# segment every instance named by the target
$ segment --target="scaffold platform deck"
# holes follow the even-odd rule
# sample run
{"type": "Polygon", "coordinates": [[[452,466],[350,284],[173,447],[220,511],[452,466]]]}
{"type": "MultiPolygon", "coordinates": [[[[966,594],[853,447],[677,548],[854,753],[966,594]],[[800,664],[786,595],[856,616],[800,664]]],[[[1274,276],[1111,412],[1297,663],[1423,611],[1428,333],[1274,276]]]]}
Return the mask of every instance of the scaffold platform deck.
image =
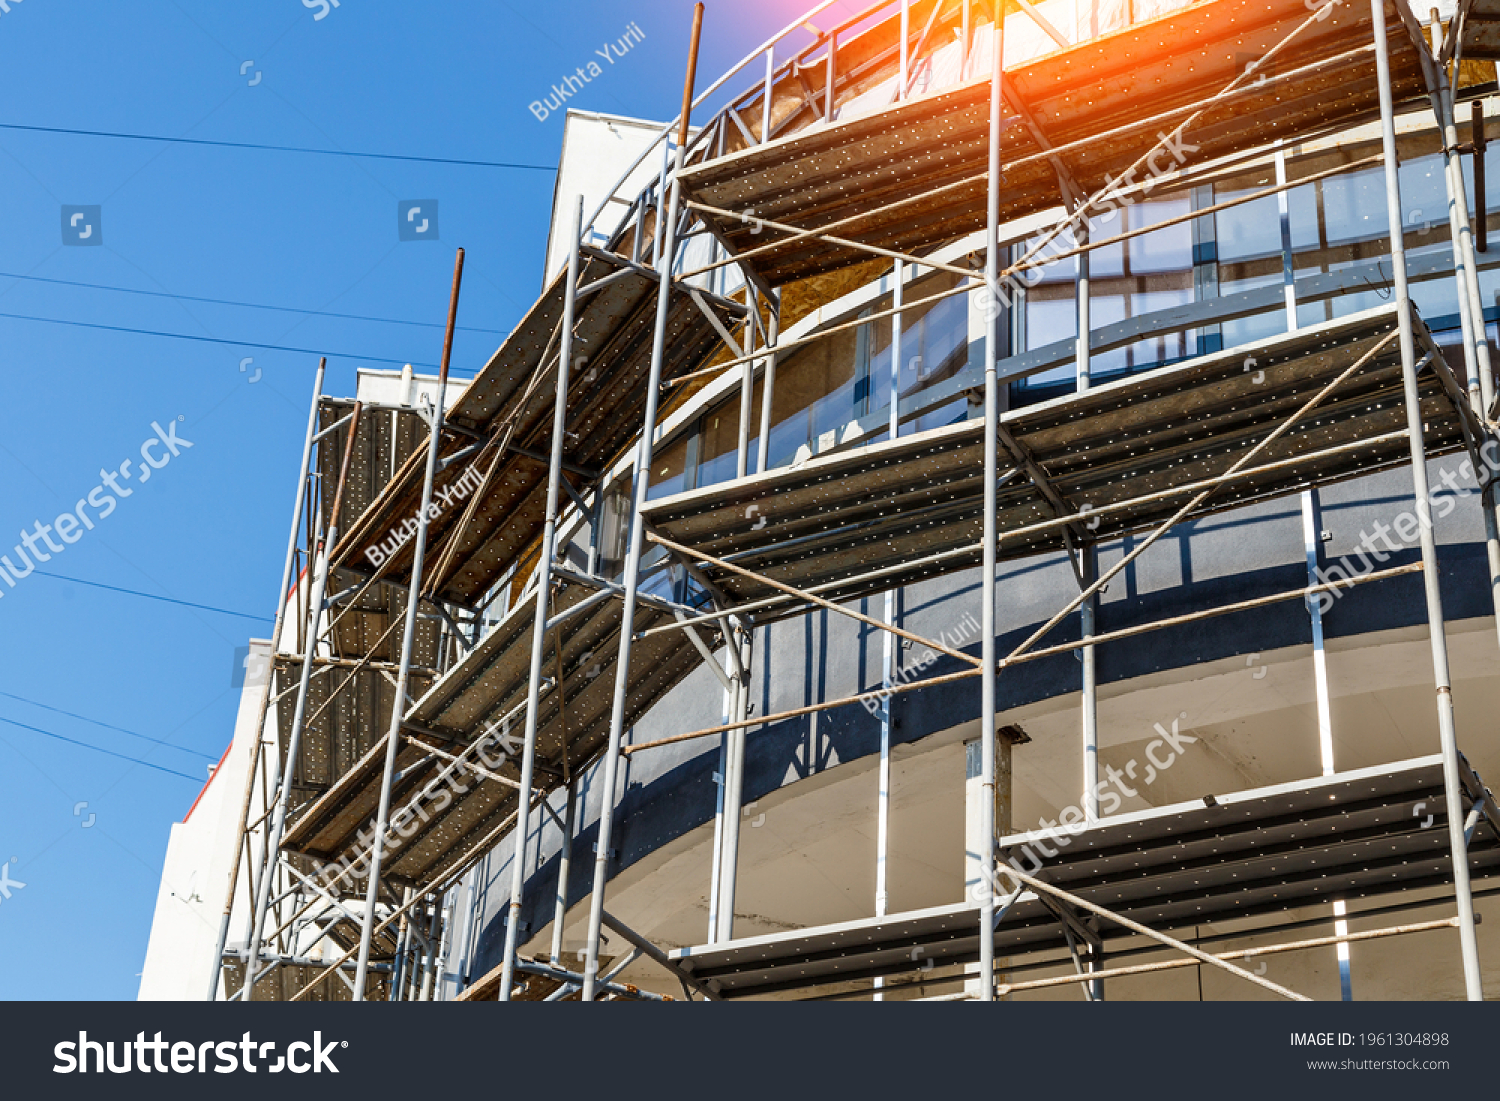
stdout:
{"type": "MultiPolygon", "coordinates": [[[[1245,370],[1246,348],[1208,356],[1007,414],[1001,425],[1043,471],[1048,487],[1074,508],[1092,504],[1091,535],[1108,539],[1161,523],[1202,481],[1219,475],[1340,374],[1369,357],[1329,399],[1262,454],[1245,478],[1229,483],[1202,511],[1230,508],[1408,461],[1393,305],[1256,345],[1254,370],[1245,370]]],[[[846,600],[979,564],[982,422],[967,422],[791,469],[652,502],[645,513],[651,529],[795,586],[815,589],[829,599],[846,600]]],[[[490,730],[522,731],[535,603],[525,599],[418,702],[406,719],[414,735],[401,750],[393,806],[415,795],[450,763],[439,753],[458,754],[490,730]]],[[[580,578],[566,584],[556,600],[554,617],[592,598],[562,634],[563,693],[544,693],[538,734],[538,790],[546,793],[592,762],[606,741],[618,643],[620,601],[580,578]]],[[[393,858],[392,873],[419,885],[435,881],[516,810],[515,789],[469,771],[470,782],[393,858]]],[[[378,809],[384,737],[288,829],[286,847],[326,861],[349,854],[378,809]]],[[[669,605],[648,600],[639,605],[626,724],[630,724],[696,667],[702,657],[680,630],[651,631],[675,622],[669,605]]],[[[1015,558],[1063,549],[1062,528],[1044,491],[1017,465],[1000,495],[1001,558],[1015,558]]],[[[1421,377],[1431,454],[1462,447],[1464,436],[1452,378],[1418,319],[1414,321],[1429,362],[1421,377]]],[[[764,584],[712,566],[703,569],[734,600],[776,600],[784,595],[764,584]]],[[[797,600],[756,610],[757,623],[797,613],[797,600]]],[[[513,783],[519,774],[513,760],[499,774],[513,783]]],[[[547,678],[556,680],[556,657],[548,656],[547,678]]]]}
{"type": "MultiPolygon", "coordinates": [[[[1199,164],[1270,141],[1372,117],[1378,105],[1369,7],[1357,4],[1333,4],[1322,19],[1299,0],[1205,0],[1020,64],[1004,73],[1008,113],[1002,136],[1001,223],[1059,205],[1058,159],[1083,194],[1102,190],[1203,107],[1176,143],[1184,158],[1199,164]],[[1309,19],[1314,21],[1252,75],[1246,71],[1309,19]],[[1242,77],[1233,94],[1218,95],[1242,77]]],[[[818,124],[786,137],[689,167],[681,176],[685,196],[713,210],[699,210],[722,242],[745,259],[769,284],[778,286],[868,259],[869,252],[812,235],[777,246],[772,221],[911,254],[984,228],[990,85],[988,76],[849,119],[818,124]]],[[[1397,102],[1427,94],[1419,58],[1404,23],[1393,15],[1388,22],[1393,89],[1397,102]]],[[[1165,181],[1180,161],[1164,152],[1153,166],[1136,171],[1121,187],[1159,176],[1165,181]]]]}
{"type": "MultiPolygon", "coordinates": [[[[1432,756],[1263,788],[1114,816],[1076,833],[1060,828],[1008,836],[999,843],[1002,868],[1009,860],[1054,886],[1159,931],[1274,914],[1326,901],[1351,901],[1452,882],[1441,755],[1432,756]]],[[[915,971],[922,967],[970,964],[979,959],[979,907],[969,902],[675,951],[668,955],[727,998],[780,993],[915,971]]],[[[1033,891],[1026,891],[1006,910],[994,936],[995,958],[1011,960],[1068,947],[1057,916],[1033,891]]],[[[1500,875],[1500,825],[1492,798],[1467,763],[1462,762],[1465,811],[1481,808],[1468,853],[1475,879],[1500,875]]],[[[1105,941],[1128,933],[1104,921],[1097,931],[1105,941]]]]}
{"type": "MultiPolygon", "coordinates": [[[[519,754],[504,752],[501,736],[508,731],[517,744],[525,727],[525,706],[535,614],[535,600],[524,600],[410,709],[391,804],[396,808],[413,799],[452,762],[430,751],[456,755],[470,749],[470,761],[491,772],[474,753],[476,742],[485,737],[484,752],[492,761],[505,758],[497,772],[509,785],[469,769],[459,771],[460,784],[446,787],[449,798],[425,800],[431,815],[417,834],[390,857],[390,874],[423,886],[439,879],[517,811],[519,754]]],[[[606,740],[614,688],[622,605],[613,591],[599,599],[599,587],[574,579],[554,599],[554,617],[569,616],[560,656],[551,646],[545,668],[551,684],[540,699],[537,792],[551,792],[597,757],[606,740]],[[562,671],[562,692],[557,691],[556,676],[562,671]]],[[[374,821],[380,792],[386,737],[380,736],[356,765],[289,827],[284,847],[328,862],[360,851],[359,834],[374,821]]],[[[703,660],[678,631],[638,642],[643,660],[632,662],[627,721],[634,722],[703,660]]],[[[663,602],[646,599],[637,607],[636,632],[674,621],[663,602]]]]}
{"type": "MultiPolygon", "coordinates": [[[[1091,540],[1114,540],[1170,519],[1204,482],[1221,476],[1290,416],[1363,357],[1374,355],[1306,417],[1255,457],[1242,475],[1223,484],[1195,515],[1232,508],[1408,462],[1400,357],[1396,339],[1397,309],[1393,304],[1243,347],[1163,367],[1003,415],[998,521],[1002,561],[1065,548],[1063,514],[1091,540]]],[[[649,529],[688,547],[785,584],[840,602],[978,565],[981,557],[983,420],[972,420],[651,502],[644,511],[649,529]]],[[[1419,318],[1413,317],[1420,353],[1428,358],[1420,377],[1429,455],[1463,447],[1467,409],[1460,388],[1419,318]]],[[[802,612],[803,604],[760,580],[708,563],[703,571],[736,601],[765,603],[755,611],[758,623],[802,612]]]]}
{"type": "MultiPolygon", "coordinates": [[[[445,433],[433,498],[446,503],[429,524],[427,590],[440,599],[473,608],[538,541],[544,521],[548,460],[566,282],[566,274],[559,275],[445,415],[445,433]]],[[[600,249],[581,248],[580,290],[572,344],[565,472],[575,489],[595,480],[631,445],[644,408],[659,279],[654,270],[600,249]]],[[[333,552],[335,564],[369,573],[391,539],[421,508],[425,451],[415,452],[350,526],[333,552]]],[[[703,367],[724,345],[722,334],[745,317],[744,305],[679,283],[669,302],[664,379],[703,367]]],[[[414,543],[408,538],[383,564],[383,578],[400,583],[409,579],[414,543]]]]}
{"type": "MultiPolygon", "coordinates": [[[[1458,56],[1465,61],[1500,60],[1500,0],[1463,0],[1457,6],[1454,18],[1458,33],[1458,56]]],[[[1450,29],[1449,36],[1451,41],[1454,33],[1450,29]]]]}

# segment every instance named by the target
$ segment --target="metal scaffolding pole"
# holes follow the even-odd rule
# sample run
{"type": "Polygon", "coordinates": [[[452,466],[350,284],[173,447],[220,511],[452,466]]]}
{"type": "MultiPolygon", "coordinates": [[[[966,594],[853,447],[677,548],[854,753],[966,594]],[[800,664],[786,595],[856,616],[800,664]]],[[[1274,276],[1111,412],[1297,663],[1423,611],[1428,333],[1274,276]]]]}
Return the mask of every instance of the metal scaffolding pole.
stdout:
{"type": "MultiPolygon", "coordinates": [[[[893,713],[893,696],[887,695],[882,698],[880,709],[880,737],[877,800],[875,915],[882,918],[887,914],[889,902],[889,847],[892,779],[891,760],[893,713]]],[[[900,310],[903,304],[906,275],[906,262],[897,260],[894,267],[892,305],[898,311],[893,314],[890,350],[890,390],[888,430],[889,440],[894,441],[899,437],[899,401],[903,355],[903,316],[900,310]]],[[[897,636],[889,630],[882,632],[882,687],[888,689],[895,684],[898,649],[897,636]]],[[[896,628],[899,614],[897,589],[884,592],[883,623],[896,628]]],[[[884,978],[877,978],[875,1000],[883,1001],[884,978]]]]}
{"type": "Polygon", "coordinates": [[[563,321],[557,374],[546,509],[540,552],[528,690],[525,732],[520,778],[519,813],[511,862],[512,872],[499,1000],[509,1002],[513,986],[526,872],[526,854],[530,822],[528,794],[533,786],[547,627],[552,590],[552,573],[563,473],[563,452],[567,431],[568,397],[582,231],[583,199],[580,194],[576,199],[563,307],[563,321]]]}
{"type": "MultiPolygon", "coordinates": [[[[743,802],[744,729],[727,731],[722,740],[716,777],[715,825],[712,852],[708,943],[715,943],[732,937],[739,834],[739,819],[743,802]]],[[[737,632],[726,630],[726,663],[734,672],[725,695],[725,722],[743,720],[748,716],[749,700],[748,668],[752,641],[747,639],[743,653],[734,652],[737,632]]],[[[754,359],[747,359],[742,365],[737,460],[737,478],[745,478],[749,472],[749,441],[753,407],[754,359]]],[[[746,319],[746,351],[755,352],[757,299],[753,284],[746,278],[746,298],[751,310],[746,319]]],[[[776,322],[773,316],[768,342],[773,342],[776,322]]]]}
{"type": "MultiPolygon", "coordinates": [[[[753,416],[754,361],[747,361],[742,365],[736,461],[736,478],[745,478],[749,472],[749,445],[751,424],[753,416]]],[[[747,352],[755,352],[758,306],[758,294],[747,278],[745,285],[748,310],[746,319],[745,348],[747,352]]]]}
{"type": "MultiPolygon", "coordinates": [[[[1304,603],[1309,616],[1312,640],[1319,741],[1322,775],[1331,776],[1336,772],[1331,720],[1331,698],[1321,605],[1318,597],[1309,597],[1304,603]]],[[[1321,512],[1318,490],[1306,490],[1300,495],[1303,525],[1304,545],[1309,588],[1319,583],[1319,563],[1321,540],[1321,512]]],[[[1345,1001],[1353,1001],[1351,961],[1347,944],[1340,944],[1337,949],[1340,977],[1341,999],[1345,1001]]],[[[1334,900],[1333,909],[1336,920],[1336,934],[1348,934],[1347,907],[1345,900],[1334,900]]]]}
{"type": "Polygon", "coordinates": [[[308,694],[324,609],[326,586],[331,569],[329,556],[338,534],[339,516],[359,426],[361,406],[355,403],[332,509],[323,534],[313,551],[314,576],[308,611],[302,668],[284,765],[280,768],[280,782],[262,867],[252,935],[247,950],[245,985],[245,1001],[252,1001],[273,880],[290,797],[290,790],[300,749],[308,694]]]}
{"type": "MultiPolygon", "coordinates": [[[[706,944],[718,943],[719,914],[719,897],[722,884],[722,869],[724,828],[725,794],[729,745],[729,732],[725,731],[721,736],[716,769],[713,775],[715,790],[715,815],[710,867],[710,892],[706,944]]],[[[730,721],[735,712],[733,683],[725,688],[723,711],[725,724],[730,721]]]]}
{"type": "MultiPolygon", "coordinates": [[[[388,1000],[394,1002],[407,1000],[404,995],[404,989],[409,969],[409,957],[411,937],[413,928],[412,917],[409,913],[402,918],[398,925],[395,957],[388,1000]]],[[[403,890],[403,903],[412,903],[414,895],[412,888],[408,885],[403,890]]]]}
{"type": "MultiPolygon", "coordinates": [[[[892,696],[885,696],[880,713],[880,761],[878,770],[875,911],[877,918],[888,912],[889,892],[889,851],[891,776],[892,696]]],[[[899,437],[899,399],[903,353],[903,316],[899,312],[892,317],[889,420],[887,428],[891,442],[899,437]]],[[[895,684],[899,637],[888,630],[883,632],[882,669],[882,686],[888,688],[895,684]]],[[[893,306],[899,308],[903,303],[907,268],[903,260],[895,263],[893,286],[893,306]]],[[[892,628],[898,627],[898,591],[888,589],[884,595],[884,623],[892,628]]],[[[907,16],[903,6],[903,22],[907,16]]]]}
{"type": "Polygon", "coordinates": [[[571,777],[564,788],[566,799],[562,828],[562,838],[559,850],[559,865],[552,935],[549,958],[555,962],[561,958],[563,950],[563,935],[566,918],[573,842],[577,803],[576,780],[571,777]]]}
{"type": "MultiPolygon", "coordinates": [[[[995,612],[998,538],[997,480],[998,476],[999,385],[997,375],[999,224],[1000,184],[1000,138],[1003,89],[1003,0],[996,0],[991,39],[991,89],[989,115],[985,280],[989,298],[985,330],[983,558],[981,584],[981,780],[980,833],[985,840],[994,836],[997,649],[995,612]]],[[[994,853],[992,845],[983,845],[980,860],[982,891],[979,917],[980,947],[980,1001],[994,1000],[994,853]]]]}
{"type": "MultiPolygon", "coordinates": [[[[1086,822],[1093,823],[1099,820],[1099,782],[1098,778],[1099,744],[1097,691],[1097,645],[1085,644],[1079,651],[1082,667],[1082,722],[1084,777],[1083,799],[1086,822]]],[[[1098,576],[1098,549],[1096,543],[1090,542],[1079,549],[1080,570],[1079,579],[1086,589],[1098,576]]],[[[1097,634],[1098,593],[1087,598],[1080,607],[1080,636],[1086,641],[1097,634]]],[[[1102,965],[1102,943],[1090,941],[1087,968],[1090,972],[1099,970],[1102,965]]],[[[1105,997],[1103,980],[1095,980],[1085,988],[1090,1001],[1103,1001],[1105,997]]],[[[1084,384],[1087,376],[1080,374],[1080,385],[1084,384]]],[[[1080,340],[1080,345],[1086,349],[1086,337],[1080,340]]]]}
{"type": "Polygon", "coordinates": [[[392,787],[403,727],[421,594],[428,528],[444,415],[445,398],[464,262],[464,249],[458,249],[456,256],[450,303],[438,381],[433,407],[423,488],[416,532],[413,538],[413,554],[411,579],[408,591],[399,671],[397,675],[390,726],[386,736],[386,751],[375,834],[372,843],[354,993],[354,1000],[363,1001],[375,924],[386,833],[389,827],[392,787]]]}
{"type": "Polygon", "coordinates": [[[423,946],[422,965],[420,969],[420,986],[413,980],[413,1000],[425,1002],[431,1000],[432,992],[439,961],[439,957],[446,935],[446,927],[442,931],[442,940],[440,940],[439,925],[443,911],[442,898],[435,896],[429,900],[429,916],[427,932],[423,946]]]}
{"type": "Polygon", "coordinates": [[[909,0],[902,0],[900,7],[900,17],[899,78],[896,99],[900,103],[907,98],[910,79],[910,23],[909,0]]]}
{"type": "Polygon", "coordinates": [[[681,201],[680,176],[684,161],[704,8],[700,1],[695,8],[676,160],[658,275],[658,298],[642,432],[634,475],[634,499],[624,575],[624,595],[608,748],[604,756],[597,850],[590,907],[582,1001],[593,1001],[598,983],[598,960],[617,783],[629,684],[629,663],[638,595],[642,551],[645,540],[643,511],[647,502],[661,384],[676,245],[676,224],[681,201]]]}
{"type": "Polygon", "coordinates": [[[769,448],[772,425],[773,400],[780,330],[781,300],[779,291],[771,304],[771,314],[766,349],[768,353],[762,378],[762,392],[760,428],[757,444],[757,474],[764,474],[769,468],[769,448]]]}
{"type": "MultiPolygon", "coordinates": [[[[1097,674],[1097,651],[1095,646],[1085,643],[1079,651],[1082,668],[1081,722],[1083,769],[1083,804],[1087,823],[1096,822],[1099,816],[1097,674]]],[[[1077,258],[1076,301],[1076,391],[1081,394],[1091,388],[1091,252],[1087,249],[1090,239],[1090,225],[1086,214],[1075,230],[1075,243],[1082,249],[1077,258]]],[[[1097,545],[1091,542],[1079,549],[1079,578],[1085,588],[1097,577],[1097,545]]],[[[1080,637],[1085,641],[1097,632],[1098,595],[1093,595],[1080,606],[1080,637]]]]}
{"type": "MultiPolygon", "coordinates": [[[[1448,187],[1452,228],[1456,229],[1455,251],[1459,269],[1458,287],[1462,305],[1466,307],[1470,322],[1467,347],[1471,350],[1471,385],[1477,381],[1484,404],[1483,415],[1489,410],[1495,394],[1495,383],[1489,345],[1483,315],[1483,302],[1478,273],[1467,191],[1459,155],[1453,91],[1444,69],[1439,65],[1436,70],[1437,89],[1432,98],[1442,131],[1445,162],[1445,182],[1448,187]]],[[[1475,151],[1476,162],[1483,154],[1475,151]]]]}
{"type": "MultiPolygon", "coordinates": [[[[1331,721],[1331,695],[1328,676],[1321,603],[1315,597],[1305,601],[1311,629],[1320,757],[1323,776],[1332,775],[1335,770],[1331,721]]],[[[1285,149],[1279,139],[1273,152],[1281,245],[1287,331],[1292,332],[1299,330],[1298,303],[1296,291],[1295,254],[1290,217],[1289,184],[1285,149]]],[[[1318,585],[1319,550],[1321,545],[1320,501],[1317,488],[1302,491],[1300,497],[1308,586],[1318,585]]],[[[1337,950],[1342,1001],[1353,1001],[1351,963],[1347,944],[1340,943],[1337,950]]],[[[1347,934],[1346,905],[1342,899],[1333,902],[1337,934],[1347,934]]]]}
{"type": "MultiPolygon", "coordinates": [[[[317,368],[294,503],[294,509],[270,642],[267,670],[254,730],[255,738],[246,770],[246,780],[224,907],[213,960],[207,1001],[216,1001],[221,980],[222,962],[233,911],[250,810],[253,798],[274,679],[275,661],[286,619],[299,530],[302,520],[302,510],[327,362],[326,357],[321,357],[317,368]]],[[[252,878],[254,874],[247,869],[247,875],[252,878]]]]}
{"type": "MultiPolygon", "coordinates": [[[[734,913],[743,802],[744,762],[747,730],[742,726],[725,732],[722,781],[723,835],[720,856],[720,884],[717,894],[717,926],[715,942],[723,942],[733,938],[734,913]]],[[[732,668],[731,722],[740,722],[748,717],[749,689],[748,676],[749,642],[741,628],[733,628],[726,633],[725,643],[732,668]]]]}
{"type": "MultiPolygon", "coordinates": [[[[1495,397],[1495,385],[1480,290],[1466,187],[1457,146],[1457,133],[1452,89],[1443,64],[1435,61],[1429,74],[1432,106],[1443,135],[1443,151],[1451,237],[1455,261],[1455,280],[1459,305],[1471,406],[1482,420],[1489,421],[1495,397]]],[[[1480,467],[1474,472],[1481,489],[1481,512],[1485,523],[1487,560],[1490,572],[1492,601],[1496,610],[1496,627],[1500,633],[1500,518],[1497,514],[1493,479],[1499,472],[1480,467]]],[[[1434,54],[1440,53],[1441,32],[1439,23],[1433,22],[1434,54]]],[[[1484,219],[1485,195],[1478,194],[1480,221],[1484,219]]],[[[1483,159],[1476,134],[1475,162],[1477,167],[1483,159]]],[[[1482,129],[1482,116],[1475,125],[1482,129]]]]}
{"type": "Polygon", "coordinates": [[[1383,0],[1370,0],[1381,120],[1385,186],[1395,297],[1399,305],[1398,324],[1415,501],[1420,523],[1420,535],[1444,777],[1445,796],[1467,997],[1472,1001],[1483,999],[1464,825],[1455,720],[1440,585],[1440,575],[1427,476],[1423,421],[1418,386],[1415,341],[1410,310],[1388,44],[1383,0]]]}

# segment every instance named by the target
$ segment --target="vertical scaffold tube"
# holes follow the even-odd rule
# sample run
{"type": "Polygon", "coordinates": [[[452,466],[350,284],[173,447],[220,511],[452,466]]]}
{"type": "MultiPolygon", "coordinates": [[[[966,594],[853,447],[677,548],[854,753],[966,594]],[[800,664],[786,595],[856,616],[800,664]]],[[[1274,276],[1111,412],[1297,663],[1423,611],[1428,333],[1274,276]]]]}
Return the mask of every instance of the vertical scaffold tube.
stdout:
{"type": "Polygon", "coordinates": [[[983,572],[980,585],[982,652],[980,721],[983,759],[981,763],[980,946],[980,1001],[994,1000],[994,952],[995,870],[994,821],[997,655],[995,612],[997,537],[998,422],[997,329],[999,312],[998,241],[1003,54],[1003,2],[996,0],[991,40],[991,87],[989,129],[985,275],[989,304],[985,335],[983,572]]]}
{"type": "Polygon", "coordinates": [[[290,792],[304,727],[308,693],[320,633],[326,587],[330,571],[329,556],[338,534],[338,521],[360,420],[361,405],[356,401],[351,419],[346,448],[326,528],[313,553],[314,578],[308,610],[303,662],[285,762],[281,770],[279,790],[267,841],[255,914],[254,929],[246,962],[244,1000],[252,1001],[276,866],[290,798],[290,792]]]}
{"type": "Polygon", "coordinates": [[[456,256],[448,319],[435,399],[417,530],[413,538],[413,562],[404,620],[402,647],[388,733],[375,835],[372,842],[360,944],[353,999],[363,1001],[374,929],[386,833],[389,827],[391,795],[404,718],[422,586],[430,511],[444,416],[445,398],[464,262],[464,251],[459,249],[456,256]]]}
{"type": "Polygon", "coordinates": [[[524,741],[512,861],[511,885],[499,1001],[509,1001],[512,992],[524,888],[531,799],[533,787],[543,666],[546,656],[547,619],[550,613],[552,574],[563,469],[573,337],[582,232],[583,200],[581,194],[576,200],[565,290],[549,470],[547,501],[538,571],[524,741]]]}
{"type": "MultiPolygon", "coordinates": [[[[212,964],[207,1001],[216,1000],[221,977],[222,963],[232,915],[253,794],[274,678],[274,665],[285,623],[288,606],[292,603],[288,595],[292,580],[298,533],[302,520],[302,510],[326,368],[327,358],[322,356],[317,369],[294,504],[294,510],[270,642],[268,664],[255,726],[255,739],[247,766],[245,787],[227,889],[226,900],[212,964]]],[[[247,876],[253,876],[254,872],[247,868],[247,876]]]]}
{"type": "Polygon", "coordinates": [[[1395,297],[1398,307],[1399,338],[1415,500],[1420,524],[1420,539],[1434,672],[1448,824],[1467,999],[1483,1000],[1461,798],[1456,729],[1439,578],[1439,567],[1426,468],[1426,456],[1407,275],[1387,35],[1383,0],[1371,0],[1371,7],[1382,134],[1385,185],[1395,297]]]}
{"type": "Polygon", "coordinates": [[[621,628],[608,745],[602,767],[601,805],[589,919],[582,1001],[593,1001],[597,986],[599,950],[620,757],[629,685],[629,664],[644,538],[643,511],[648,495],[672,284],[672,274],[677,242],[676,224],[680,207],[680,173],[684,160],[704,7],[700,2],[695,9],[674,177],[671,186],[661,260],[658,266],[658,298],[642,432],[634,475],[634,496],[625,569],[621,628]]]}

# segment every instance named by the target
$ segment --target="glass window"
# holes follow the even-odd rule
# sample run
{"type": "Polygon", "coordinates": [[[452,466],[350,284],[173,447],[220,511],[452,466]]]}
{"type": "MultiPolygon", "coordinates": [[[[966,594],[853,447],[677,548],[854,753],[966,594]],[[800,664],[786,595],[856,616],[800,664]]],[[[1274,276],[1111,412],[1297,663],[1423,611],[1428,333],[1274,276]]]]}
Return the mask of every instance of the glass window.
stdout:
{"type": "MultiPolygon", "coordinates": [[[[737,389],[729,400],[721,402],[703,416],[700,422],[699,462],[694,485],[701,487],[733,479],[737,474],[740,410],[740,395],[737,389]]],[[[755,448],[752,440],[749,463],[754,464],[755,448]]]]}
{"type": "MultiPolygon", "coordinates": [[[[1275,196],[1266,196],[1258,199],[1219,211],[1214,216],[1218,258],[1222,264],[1264,257],[1281,257],[1282,244],[1279,207],[1275,196]]],[[[1231,201],[1274,183],[1274,178],[1269,175],[1255,181],[1255,186],[1215,191],[1215,202],[1231,201]]]]}
{"type": "MultiPolygon", "coordinates": [[[[1138,275],[1184,271],[1192,267],[1192,251],[1191,222],[1183,221],[1128,240],[1130,274],[1138,275]]],[[[1191,200],[1184,199],[1149,202],[1126,211],[1127,224],[1131,227],[1150,225],[1185,216],[1191,212],[1191,200]]],[[[1100,275],[1109,274],[1101,269],[1100,275]]]]}
{"type": "Polygon", "coordinates": [[[811,453],[818,438],[841,428],[858,415],[856,377],[856,356],[858,340],[855,329],[847,329],[795,350],[778,361],[773,396],[772,422],[768,460],[771,467],[786,465],[811,453]]]}
{"type": "Polygon", "coordinates": [[[692,438],[691,434],[685,434],[672,443],[656,449],[653,461],[647,499],[655,499],[680,493],[693,487],[688,478],[687,460],[689,444],[692,438]]]}
{"type": "MultiPolygon", "coordinates": [[[[966,366],[969,358],[969,318],[968,295],[955,294],[903,310],[901,356],[896,381],[901,400],[908,400],[956,374],[966,366]]],[[[893,377],[891,358],[893,349],[892,318],[880,317],[860,329],[861,345],[858,353],[864,400],[855,402],[861,416],[889,409],[893,377]]],[[[941,272],[908,281],[903,300],[910,303],[944,294],[968,282],[964,277],[941,272]]],[[[959,398],[902,425],[902,435],[945,425],[966,415],[967,400],[959,398]]],[[[894,296],[886,296],[870,307],[870,313],[885,312],[893,306],[894,296]]],[[[866,434],[865,442],[877,442],[888,437],[884,429],[866,434]]]]}
{"type": "Polygon", "coordinates": [[[1323,239],[1328,245],[1387,238],[1388,233],[1383,170],[1377,167],[1355,173],[1336,176],[1320,181],[1323,239]]]}
{"type": "MultiPolygon", "coordinates": [[[[1090,318],[1092,331],[1194,300],[1192,222],[1184,221],[1094,251],[1090,258],[1090,318]]],[[[1029,351],[1077,336],[1076,259],[1064,257],[1042,268],[1042,279],[1026,290],[1023,347],[1029,351]]],[[[1165,333],[1130,345],[1090,355],[1090,373],[1095,378],[1153,367],[1195,354],[1195,333],[1165,333]]],[[[1187,197],[1145,201],[1123,208],[1090,227],[1096,240],[1186,216],[1193,209],[1187,197]]],[[[1024,389],[1069,388],[1076,376],[1076,366],[1071,362],[1024,379],[1024,389]]],[[[1060,237],[1055,252],[1071,247],[1071,242],[1060,237]]]]}
{"type": "MultiPolygon", "coordinates": [[[[901,398],[909,399],[952,377],[965,367],[969,359],[968,318],[968,295],[956,294],[905,312],[903,316],[902,360],[899,373],[901,398]]],[[[951,423],[967,415],[967,400],[961,397],[920,416],[911,425],[903,426],[903,433],[924,431],[951,423]]],[[[963,277],[944,272],[914,280],[907,288],[906,299],[911,302],[957,288],[967,282],[963,277]]]]}

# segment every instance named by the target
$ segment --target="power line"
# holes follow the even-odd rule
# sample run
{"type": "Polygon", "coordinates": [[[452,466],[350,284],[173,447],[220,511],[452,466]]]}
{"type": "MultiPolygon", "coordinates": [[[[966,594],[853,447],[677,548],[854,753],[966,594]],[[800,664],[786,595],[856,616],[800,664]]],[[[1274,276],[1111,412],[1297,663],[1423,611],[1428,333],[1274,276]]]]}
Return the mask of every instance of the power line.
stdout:
{"type": "Polygon", "coordinates": [[[22,703],[110,730],[118,732],[158,745],[203,758],[215,763],[219,758],[160,739],[154,738],[123,728],[7,692],[0,691],[0,695],[22,703]]]}
{"type": "Polygon", "coordinates": [[[437,369],[437,365],[411,360],[333,352],[265,343],[242,341],[119,326],[8,313],[0,313],[0,318],[88,328],[139,335],[145,335],[204,343],[208,343],[256,349],[284,351],[315,356],[322,356],[391,364],[437,369]]]}
{"type": "Polygon", "coordinates": [[[273,622],[271,617],[249,614],[166,597],[153,594],[80,579],[39,570],[35,570],[38,574],[83,585],[207,611],[265,622],[273,622]]]}
{"type": "Polygon", "coordinates": [[[453,165],[556,172],[553,166],[508,162],[499,162],[336,150],[254,143],[248,143],[67,128],[14,124],[0,124],[0,129],[59,134],[89,136],[179,144],[350,157],[453,165]]]}
{"type": "MultiPolygon", "coordinates": [[[[445,328],[441,323],[377,317],[237,301],[113,286],[6,272],[0,272],[0,277],[59,285],[218,305],[225,305],[314,316],[436,328],[445,328]]],[[[458,331],[503,335],[509,335],[507,331],[457,325],[458,331]]]]}
{"type": "Polygon", "coordinates": [[[133,757],[57,734],[49,731],[0,716],[0,722],[40,734],[61,741],[172,775],[187,779],[200,785],[204,778],[187,774],[138,758],[133,757]]]}

